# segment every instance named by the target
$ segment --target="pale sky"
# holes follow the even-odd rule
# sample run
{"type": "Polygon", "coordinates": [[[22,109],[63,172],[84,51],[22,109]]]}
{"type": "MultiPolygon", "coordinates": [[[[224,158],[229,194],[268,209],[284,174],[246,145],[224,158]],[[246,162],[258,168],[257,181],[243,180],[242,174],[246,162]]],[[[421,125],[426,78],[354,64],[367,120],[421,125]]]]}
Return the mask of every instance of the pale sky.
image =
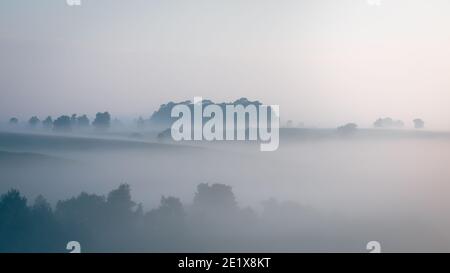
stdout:
{"type": "Polygon", "coordinates": [[[64,0],[1,0],[0,5],[0,120],[6,120],[11,116],[26,118],[32,115],[40,116],[79,113],[86,113],[91,116],[96,112],[108,110],[115,116],[124,117],[148,116],[162,104],[171,100],[180,101],[199,96],[217,101],[231,101],[242,97],[280,105],[281,117],[317,127],[333,127],[352,121],[363,127],[370,126],[376,118],[389,116],[404,121],[409,127],[412,119],[419,117],[425,120],[429,128],[450,130],[450,0],[381,0],[381,6],[369,5],[367,0],[106,0],[82,0],[81,7],[68,7],[64,0]]]}

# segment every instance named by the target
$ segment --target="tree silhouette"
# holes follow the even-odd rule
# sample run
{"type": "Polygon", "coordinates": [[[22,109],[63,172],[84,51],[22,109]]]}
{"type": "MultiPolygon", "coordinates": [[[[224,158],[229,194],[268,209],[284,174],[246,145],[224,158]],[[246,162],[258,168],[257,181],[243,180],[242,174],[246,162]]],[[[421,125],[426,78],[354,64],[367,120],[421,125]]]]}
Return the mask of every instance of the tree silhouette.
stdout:
{"type": "Polygon", "coordinates": [[[377,119],[374,123],[374,127],[377,128],[400,128],[404,127],[404,122],[400,120],[393,120],[392,118],[388,117],[386,118],[381,118],[377,119]]]}
{"type": "Polygon", "coordinates": [[[114,211],[114,213],[119,213],[122,215],[131,214],[132,210],[136,205],[136,203],[131,199],[130,186],[127,184],[121,184],[118,188],[118,189],[113,190],[108,194],[107,201],[107,205],[108,205],[110,209],[114,211]]]}
{"type": "Polygon", "coordinates": [[[145,221],[147,229],[149,229],[152,235],[152,242],[158,245],[165,244],[167,245],[167,242],[173,242],[172,248],[176,246],[183,237],[183,236],[186,231],[186,214],[180,199],[173,197],[162,197],[159,208],[149,211],[145,216],[145,221]]]}
{"type": "Polygon", "coordinates": [[[70,118],[70,120],[72,128],[76,128],[78,125],[78,121],[77,114],[72,114],[70,118]]]}
{"type": "Polygon", "coordinates": [[[62,235],[63,233],[60,226],[55,219],[51,206],[43,196],[39,195],[35,200],[33,205],[29,208],[30,212],[28,221],[30,229],[27,237],[28,249],[33,252],[46,251],[53,252],[58,251],[65,242],[65,240],[62,235]]]}
{"type": "Polygon", "coordinates": [[[17,125],[19,122],[18,118],[12,117],[11,119],[10,117],[9,124],[12,125],[17,125]]]}
{"type": "Polygon", "coordinates": [[[36,128],[36,127],[39,123],[40,121],[38,117],[34,116],[30,118],[28,122],[28,123],[31,129],[32,128],[36,128]]]}
{"type": "Polygon", "coordinates": [[[337,128],[338,133],[342,135],[349,135],[354,134],[357,130],[357,124],[353,123],[348,123],[348,124],[341,126],[337,128]]]}
{"type": "Polygon", "coordinates": [[[72,129],[71,124],[71,119],[69,116],[65,115],[59,117],[54,121],[53,125],[53,129],[56,131],[64,132],[65,131],[69,131],[72,129]]]}
{"type": "Polygon", "coordinates": [[[143,129],[145,126],[145,120],[140,116],[136,121],[137,126],[139,129],[143,129]]]}
{"type": "Polygon", "coordinates": [[[84,115],[77,117],[77,123],[80,128],[85,128],[89,127],[90,123],[90,122],[89,118],[85,115],[84,115]]]}
{"type": "Polygon", "coordinates": [[[53,121],[51,117],[52,116],[48,116],[42,123],[45,130],[46,129],[48,130],[53,128],[53,121]]]}
{"type": "Polygon", "coordinates": [[[425,126],[425,122],[421,119],[415,119],[413,120],[414,126],[417,129],[423,129],[425,126]]]}
{"type": "Polygon", "coordinates": [[[111,121],[111,117],[109,113],[108,112],[100,113],[101,112],[97,113],[95,119],[92,124],[97,130],[106,130],[110,127],[111,121]]]}
{"type": "Polygon", "coordinates": [[[293,126],[293,121],[292,120],[288,120],[286,124],[287,129],[288,128],[292,128],[293,126]]]}
{"type": "Polygon", "coordinates": [[[22,240],[26,237],[29,226],[27,221],[29,214],[26,198],[22,197],[18,191],[13,189],[0,197],[0,251],[7,250],[11,252],[16,252],[21,250],[26,242],[22,240]]]}
{"type": "Polygon", "coordinates": [[[197,191],[194,198],[193,206],[202,210],[237,210],[237,203],[231,187],[227,185],[221,184],[214,184],[210,185],[206,183],[202,183],[197,186],[197,191]]]}

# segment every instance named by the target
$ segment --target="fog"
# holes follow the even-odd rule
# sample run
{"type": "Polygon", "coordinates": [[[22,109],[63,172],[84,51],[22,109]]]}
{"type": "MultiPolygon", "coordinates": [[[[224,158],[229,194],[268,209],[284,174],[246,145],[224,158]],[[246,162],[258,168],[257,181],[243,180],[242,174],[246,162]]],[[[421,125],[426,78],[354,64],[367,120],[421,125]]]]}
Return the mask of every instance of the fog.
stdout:
{"type": "Polygon", "coordinates": [[[367,0],[245,0],[233,1],[185,0],[119,1],[82,0],[82,6],[70,6],[63,0],[19,1],[0,1],[0,252],[64,252],[66,241],[79,240],[85,252],[244,251],[347,251],[366,252],[367,241],[379,241],[384,252],[450,251],[450,189],[449,76],[450,55],[449,0],[382,0],[378,6],[367,0]],[[281,125],[279,149],[273,152],[260,152],[260,143],[252,141],[207,142],[195,141],[174,142],[168,138],[171,106],[199,96],[222,105],[254,100],[280,109],[281,125]]]}
{"type": "MultiPolygon", "coordinates": [[[[202,183],[231,185],[238,206],[243,209],[249,208],[259,222],[239,225],[234,215],[213,213],[217,219],[207,221],[201,225],[201,233],[188,235],[189,243],[162,241],[159,248],[127,244],[126,251],[240,251],[365,251],[365,243],[374,240],[381,241],[384,251],[449,251],[449,219],[446,212],[449,208],[449,182],[450,136],[444,133],[379,130],[361,130],[355,135],[343,137],[335,134],[335,130],[303,129],[282,129],[279,151],[273,152],[259,152],[258,143],[237,142],[221,143],[190,142],[168,143],[114,137],[8,133],[2,133],[0,137],[1,149],[0,160],[1,179],[0,192],[4,193],[11,188],[19,190],[30,202],[41,193],[54,206],[58,200],[68,199],[84,192],[102,195],[124,183],[130,184],[133,201],[143,204],[144,212],[158,207],[162,196],[175,196],[188,208],[192,204],[197,185],[202,183]],[[228,237],[226,245],[222,242],[223,236],[228,237]],[[244,237],[249,244],[241,244],[244,237]],[[239,234],[235,236],[231,230],[239,234]]],[[[116,245],[99,245],[90,250],[114,251],[121,249],[116,245]]],[[[251,221],[253,217],[239,216],[239,222],[251,221]]]]}
{"type": "Polygon", "coordinates": [[[409,120],[419,116],[429,121],[428,127],[448,130],[450,125],[448,106],[450,82],[447,76],[450,62],[449,47],[450,36],[448,12],[450,5],[447,0],[386,0],[379,6],[369,5],[367,0],[285,0],[281,3],[275,0],[217,1],[194,0],[188,2],[180,0],[138,0],[130,3],[119,0],[87,0],[79,7],[68,7],[64,0],[19,1],[0,2],[0,88],[1,92],[0,113],[5,118],[14,114],[24,118],[33,115],[59,115],[63,112],[92,114],[105,108],[121,116],[147,115],[167,100],[184,100],[199,96],[217,101],[227,101],[241,97],[256,98],[269,104],[278,104],[286,116],[313,126],[330,127],[352,120],[362,126],[368,126],[377,115],[391,115],[403,120],[409,120]]]}

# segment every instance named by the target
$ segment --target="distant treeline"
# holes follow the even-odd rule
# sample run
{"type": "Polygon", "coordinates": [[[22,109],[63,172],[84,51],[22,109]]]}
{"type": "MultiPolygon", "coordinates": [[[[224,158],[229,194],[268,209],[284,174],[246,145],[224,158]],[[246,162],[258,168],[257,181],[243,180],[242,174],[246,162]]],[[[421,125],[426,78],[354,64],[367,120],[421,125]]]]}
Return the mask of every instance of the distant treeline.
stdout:
{"type": "MultiPolygon", "coordinates": [[[[104,130],[108,129],[111,125],[111,115],[107,112],[98,112],[93,122],[91,123],[89,118],[85,115],[78,116],[77,114],[67,115],[63,115],[59,117],[54,120],[51,116],[46,117],[42,122],[37,116],[34,116],[29,119],[27,123],[28,128],[35,129],[40,127],[47,130],[62,131],[70,131],[74,129],[85,129],[92,126],[96,129],[100,130],[104,130]]],[[[19,119],[15,117],[11,117],[9,121],[9,126],[17,126],[19,123],[19,119]]]]}
{"type": "MultiPolygon", "coordinates": [[[[54,119],[50,116],[48,116],[44,119],[40,120],[37,116],[33,116],[27,120],[20,122],[17,117],[12,117],[8,120],[11,127],[15,127],[21,123],[26,123],[27,128],[32,129],[41,128],[49,130],[52,129],[56,131],[69,131],[79,129],[85,129],[91,126],[97,129],[104,130],[109,128],[113,125],[118,125],[122,123],[117,119],[112,120],[109,112],[98,112],[93,122],[84,114],[79,116],[77,114],[67,115],[63,115],[54,119]]],[[[160,106],[161,107],[146,119],[141,116],[134,120],[134,123],[138,129],[152,128],[156,130],[164,130],[170,127],[177,118],[171,117],[171,111],[174,106],[179,105],[187,105],[193,109],[193,105],[192,101],[184,101],[182,102],[169,102],[160,106]]],[[[258,106],[262,104],[258,101],[251,101],[246,98],[240,98],[240,99],[227,103],[215,103],[210,100],[204,100],[201,102],[205,105],[215,104],[223,108],[227,105],[241,105],[245,106],[252,105],[258,106]]]]}
{"type": "MultiPolygon", "coordinates": [[[[34,129],[40,127],[47,130],[61,131],[66,132],[75,129],[85,129],[91,126],[98,130],[105,130],[111,127],[111,125],[123,125],[118,119],[111,120],[111,116],[109,112],[98,112],[92,123],[86,114],[78,116],[77,114],[67,115],[63,115],[55,119],[49,116],[41,121],[37,116],[33,116],[26,122],[28,128],[34,129]]],[[[155,130],[159,130],[162,134],[158,137],[164,138],[168,128],[170,128],[173,123],[177,118],[171,116],[172,108],[178,105],[186,105],[192,110],[194,106],[193,101],[187,100],[188,101],[176,102],[171,101],[165,104],[160,105],[159,109],[153,112],[153,114],[147,119],[141,116],[134,120],[134,124],[139,129],[151,128],[155,130]]],[[[400,129],[406,126],[405,122],[401,120],[397,120],[390,117],[376,119],[373,123],[373,128],[386,129],[400,129]]],[[[252,101],[244,97],[231,102],[226,102],[216,103],[210,100],[202,100],[202,105],[205,106],[214,104],[218,106],[222,109],[225,109],[226,105],[241,105],[245,107],[252,105],[258,107],[263,104],[258,101],[252,101]]],[[[347,135],[355,132],[358,126],[356,123],[350,122],[337,127],[338,132],[347,135]]],[[[412,124],[415,129],[421,129],[425,128],[425,121],[419,118],[412,119],[412,124]]],[[[300,122],[295,127],[293,120],[289,120],[281,127],[290,128],[305,128],[304,122],[300,122]]],[[[19,119],[15,117],[9,118],[9,125],[15,128],[19,123],[19,119]]],[[[205,122],[209,118],[203,118],[205,122]]]]}

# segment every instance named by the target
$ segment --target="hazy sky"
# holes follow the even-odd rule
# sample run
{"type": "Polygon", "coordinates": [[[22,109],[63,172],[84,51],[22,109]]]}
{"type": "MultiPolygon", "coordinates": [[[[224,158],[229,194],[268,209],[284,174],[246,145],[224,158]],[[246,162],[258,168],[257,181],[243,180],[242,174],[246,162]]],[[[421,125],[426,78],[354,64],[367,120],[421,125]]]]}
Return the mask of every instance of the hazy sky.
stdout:
{"type": "Polygon", "coordinates": [[[366,0],[131,0],[82,0],[81,7],[68,7],[64,0],[1,0],[0,5],[0,119],[5,120],[14,115],[24,118],[34,114],[39,116],[78,113],[86,113],[92,116],[97,111],[109,110],[116,116],[148,116],[161,104],[171,100],[179,101],[199,96],[219,101],[228,101],[243,97],[260,100],[268,104],[279,104],[282,118],[317,126],[337,126],[344,122],[353,121],[368,127],[377,117],[386,116],[404,120],[408,125],[413,118],[420,117],[426,120],[429,127],[450,130],[450,0],[381,0],[381,6],[370,6],[366,0]]]}

